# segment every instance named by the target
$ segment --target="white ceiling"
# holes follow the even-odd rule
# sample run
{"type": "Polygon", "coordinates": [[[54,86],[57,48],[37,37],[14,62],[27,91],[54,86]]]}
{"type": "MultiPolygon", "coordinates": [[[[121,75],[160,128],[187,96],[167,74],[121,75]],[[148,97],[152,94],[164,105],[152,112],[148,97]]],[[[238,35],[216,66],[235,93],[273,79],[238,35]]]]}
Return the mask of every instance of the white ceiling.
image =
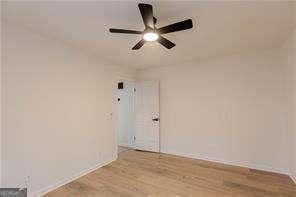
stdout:
{"type": "Polygon", "coordinates": [[[12,1],[10,2],[2,2],[2,16],[5,20],[25,26],[32,30],[89,51],[93,53],[98,57],[108,61],[113,64],[134,67],[139,69],[153,66],[174,65],[189,61],[205,59],[240,52],[271,47],[277,45],[283,41],[294,26],[294,13],[295,9],[292,1],[280,2],[228,2],[168,1],[152,1],[155,15],[158,19],[158,27],[190,18],[193,20],[193,29],[164,35],[177,45],[171,50],[166,49],[157,43],[149,43],[137,51],[130,50],[142,37],[138,35],[116,34],[109,33],[108,28],[123,28],[139,30],[143,31],[144,27],[136,1],[106,1],[86,2],[56,1],[46,2],[12,1]]]}

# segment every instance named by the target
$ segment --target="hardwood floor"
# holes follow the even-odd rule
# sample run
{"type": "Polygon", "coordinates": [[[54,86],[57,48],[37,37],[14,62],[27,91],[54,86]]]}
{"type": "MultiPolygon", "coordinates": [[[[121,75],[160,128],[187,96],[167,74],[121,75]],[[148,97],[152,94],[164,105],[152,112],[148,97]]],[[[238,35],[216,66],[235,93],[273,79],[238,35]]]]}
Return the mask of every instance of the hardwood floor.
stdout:
{"type": "Polygon", "coordinates": [[[178,197],[182,196],[207,197],[296,197],[296,186],[288,176],[284,175],[256,170],[193,159],[164,154],[128,150],[120,153],[118,159],[110,164],[80,178],[47,194],[46,197],[81,196],[123,197],[136,197],[140,196],[153,197],[178,197]]]}

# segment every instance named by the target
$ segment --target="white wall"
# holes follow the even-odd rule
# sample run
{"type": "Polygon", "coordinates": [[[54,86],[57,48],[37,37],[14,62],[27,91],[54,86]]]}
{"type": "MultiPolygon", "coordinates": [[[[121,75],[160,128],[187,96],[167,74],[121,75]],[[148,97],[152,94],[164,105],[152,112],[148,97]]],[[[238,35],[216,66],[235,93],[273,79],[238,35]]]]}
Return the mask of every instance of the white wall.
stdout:
{"type": "Polygon", "coordinates": [[[273,50],[257,51],[251,53],[239,54],[200,63],[189,63],[182,65],[147,69],[139,71],[138,76],[139,80],[152,79],[160,80],[160,113],[161,151],[181,155],[197,158],[201,158],[228,163],[284,173],[288,173],[288,145],[287,116],[287,98],[286,71],[282,67],[281,57],[278,49],[273,50]]]}
{"type": "Polygon", "coordinates": [[[133,143],[134,129],[134,82],[125,80],[123,80],[124,84],[124,89],[122,89],[118,90],[117,94],[120,99],[118,103],[118,145],[122,146],[131,147],[132,147],[133,143]]]}
{"type": "MultiPolygon", "coordinates": [[[[0,47],[0,56],[1,54],[0,59],[0,188],[2,188],[2,161],[3,163],[2,154],[2,73],[1,75],[2,71],[2,47],[0,47]]],[[[2,43],[2,31],[0,31],[0,43],[2,43]]],[[[0,26],[2,26],[2,22],[0,19],[0,26]]]]}
{"type": "Polygon", "coordinates": [[[290,164],[289,168],[291,175],[296,182],[296,28],[292,34],[291,34],[283,45],[282,48],[282,53],[285,67],[287,68],[287,75],[289,91],[289,105],[290,103],[289,112],[290,113],[289,120],[290,142],[290,158],[289,160],[290,164]]]}
{"type": "Polygon", "coordinates": [[[54,40],[46,38],[5,22],[2,27],[2,87],[2,127],[3,133],[1,144],[3,148],[2,163],[3,181],[4,187],[12,187],[25,186],[25,181],[29,182],[29,192],[33,193],[49,187],[74,175],[90,168],[115,159],[117,154],[116,143],[116,102],[117,80],[118,76],[131,76],[133,71],[120,69],[116,67],[110,67],[96,58],[86,55],[83,51],[77,50],[54,40]]]}

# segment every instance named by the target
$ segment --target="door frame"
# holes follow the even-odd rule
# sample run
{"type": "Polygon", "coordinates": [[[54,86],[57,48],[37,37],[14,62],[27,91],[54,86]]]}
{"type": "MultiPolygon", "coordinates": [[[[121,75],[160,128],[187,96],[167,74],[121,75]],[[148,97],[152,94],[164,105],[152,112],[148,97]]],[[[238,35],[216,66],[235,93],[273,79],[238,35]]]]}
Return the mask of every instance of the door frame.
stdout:
{"type": "MultiPolygon", "coordinates": [[[[124,81],[133,82],[134,84],[136,83],[136,79],[128,77],[123,77],[119,76],[118,78],[117,76],[116,83],[116,91],[115,95],[116,99],[116,111],[115,109],[116,117],[116,133],[115,131],[116,135],[115,137],[116,139],[116,145],[115,149],[116,151],[116,155],[118,152],[118,148],[119,144],[118,139],[119,126],[118,122],[119,124],[118,108],[117,91],[118,91],[117,86],[118,82],[124,81]]],[[[135,109],[135,95],[133,92],[133,109],[135,109]]],[[[134,148],[134,143],[128,148],[134,148]]],[[[136,111],[132,112],[135,113],[135,112],[136,111]]]]}

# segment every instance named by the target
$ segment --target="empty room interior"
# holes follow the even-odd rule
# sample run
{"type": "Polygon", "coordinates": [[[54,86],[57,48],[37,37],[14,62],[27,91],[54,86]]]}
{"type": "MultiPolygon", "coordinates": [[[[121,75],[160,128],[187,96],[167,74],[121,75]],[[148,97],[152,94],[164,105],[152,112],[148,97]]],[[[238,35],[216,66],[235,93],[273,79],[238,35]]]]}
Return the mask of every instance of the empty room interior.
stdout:
{"type": "Polygon", "coordinates": [[[8,1],[1,0],[1,75],[0,196],[9,197],[79,197],[187,197],[296,197],[296,1],[139,1],[8,1]]]}

